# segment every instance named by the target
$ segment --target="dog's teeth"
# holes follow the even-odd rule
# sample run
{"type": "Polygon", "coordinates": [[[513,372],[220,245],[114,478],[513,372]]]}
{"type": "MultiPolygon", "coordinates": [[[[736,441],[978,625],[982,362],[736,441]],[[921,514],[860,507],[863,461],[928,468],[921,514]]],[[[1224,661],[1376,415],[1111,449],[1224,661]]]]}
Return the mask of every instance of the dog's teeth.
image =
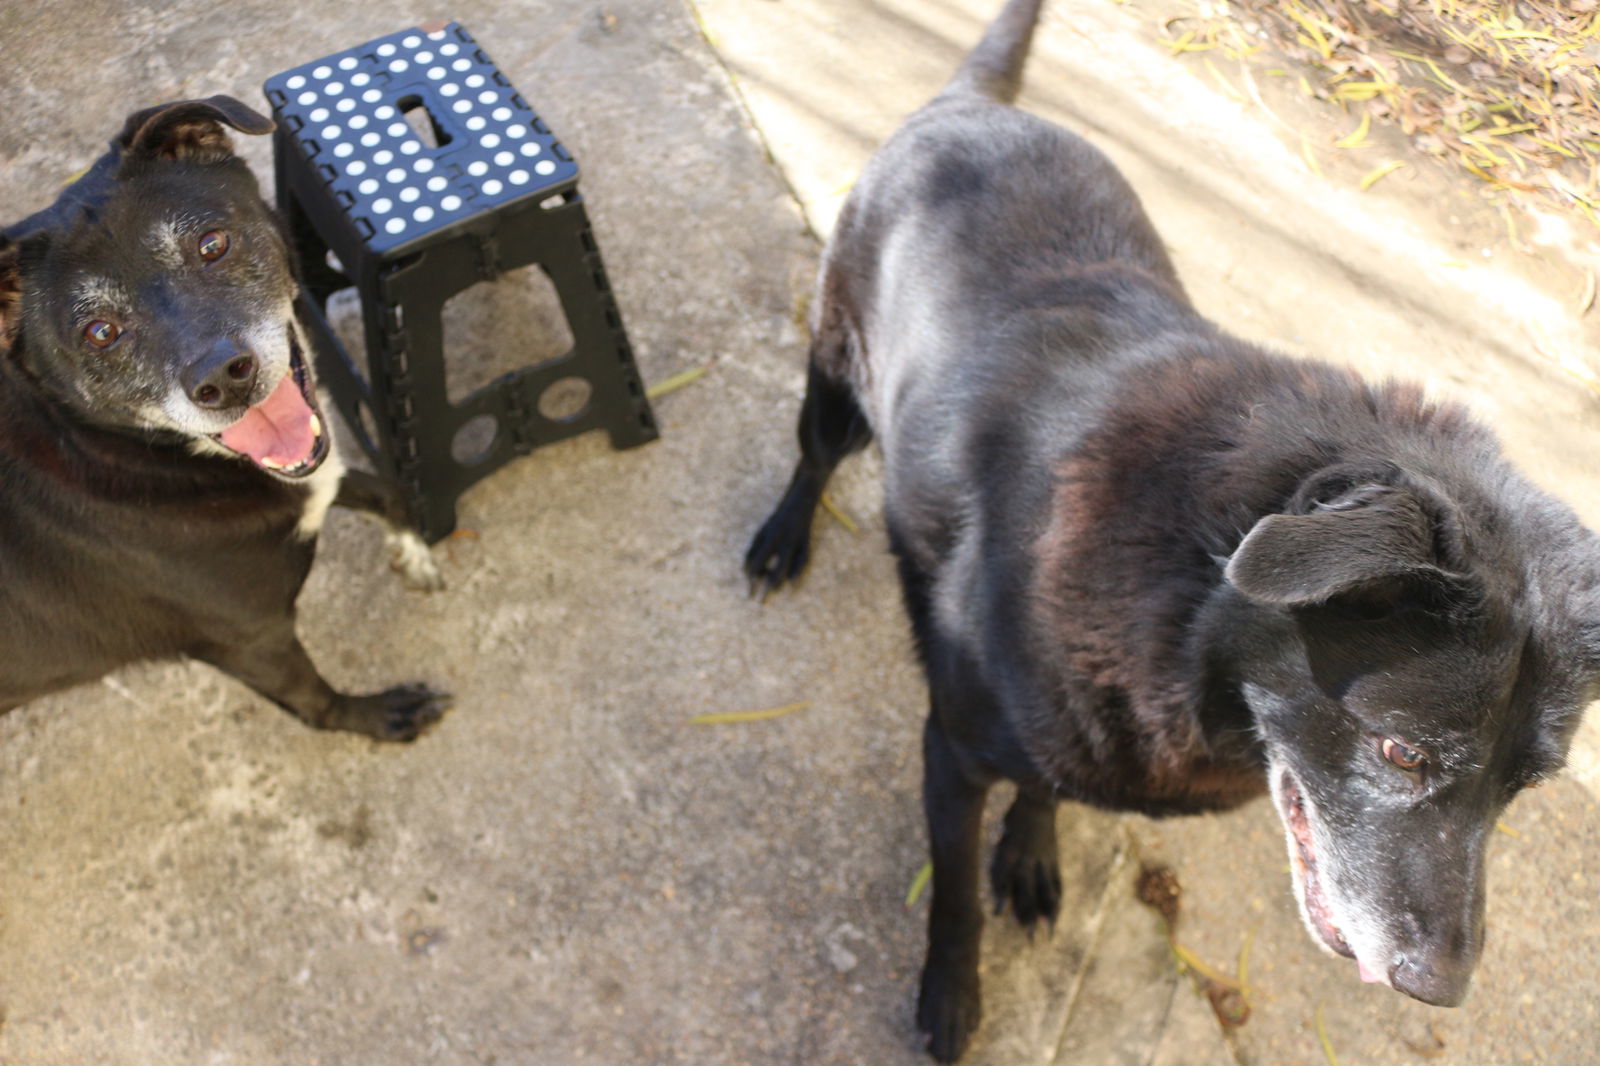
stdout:
{"type": "Polygon", "coordinates": [[[261,466],[278,471],[284,469],[284,465],[269,458],[264,457],[259,460],[261,466]]]}
{"type": "Polygon", "coordinates": [[[313,411],[310,420],[310,429],[315,436],[321,436],[322,432],[322,423],[320,417],[313,411]]]}

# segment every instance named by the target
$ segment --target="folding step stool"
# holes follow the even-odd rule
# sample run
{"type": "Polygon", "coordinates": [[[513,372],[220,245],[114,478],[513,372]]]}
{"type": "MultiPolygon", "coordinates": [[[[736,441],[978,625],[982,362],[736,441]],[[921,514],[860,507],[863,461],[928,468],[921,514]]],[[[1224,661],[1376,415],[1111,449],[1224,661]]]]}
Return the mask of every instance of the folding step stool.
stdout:
{"type": "Polygon", "coordinates": [[[577,187],[577,164],[464,28],[453,22],[402,31],[278,74],[263,85],[278,124],[274,144],[277,202],[291,229],[309,300],[303,300],[321,377],[354,435],[383,478],[399,486],[414,526],[431,543],[456,528],[456,500],[466,489],[520,454],[581,432],[604,428],[617,449],[647,443],[658,433],[577,187]],[[448,299],[476,283],[537,263],[555,287],[575,344],[566,355],[503,375],[455,405],[448,401],[441,312],[448,299]],[[328,297],[353,284],[360,293],[368,366],[363,374],[327,324],[328,297]]]}

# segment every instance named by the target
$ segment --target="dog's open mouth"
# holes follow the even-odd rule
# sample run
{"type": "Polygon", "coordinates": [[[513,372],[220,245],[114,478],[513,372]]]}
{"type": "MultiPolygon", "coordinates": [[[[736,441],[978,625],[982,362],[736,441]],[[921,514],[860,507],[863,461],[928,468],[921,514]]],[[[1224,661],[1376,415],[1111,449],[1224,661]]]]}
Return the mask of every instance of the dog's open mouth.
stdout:
{"type": "Polygon", "coordinates": [[[291,342],[290,371],[264,400],[250,407],[239,420],[212,438],[270,473],[283,478],[302,478],[319,468],[329,451],[326,427],[317,406],[313,381],[304,357],[297,344],[291,342]]]}
{"type": "Polygon", "coordinates": [[[1340,929],[1322,883],[1317,862],[1317,853],[1302,794],[1292,775],[1284,772],[1278,792],[1280,812],[1293,844],[1290,853],[1303,910],[1309,922],[1326,945],[1336,953],[1352,959],[1356,956],[1340,929]]]}

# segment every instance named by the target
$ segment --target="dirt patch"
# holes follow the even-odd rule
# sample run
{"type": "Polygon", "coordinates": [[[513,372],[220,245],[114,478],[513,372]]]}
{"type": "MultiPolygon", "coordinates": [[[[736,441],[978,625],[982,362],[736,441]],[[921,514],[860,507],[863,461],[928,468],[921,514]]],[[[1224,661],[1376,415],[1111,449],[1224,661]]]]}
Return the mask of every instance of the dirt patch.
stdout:
{"type": "MultiPolygon", "coordinates": [[[[1552,216],[1572,227],[1567,243],[1593,245],[1600,229],[1600,0],[1489,2],[1482,0],[1177,0],[1156,29],[1159,39],[1185,62],[1202,66],[1232,94],[1280,114],[1286,98],[1315,101],[1322,114],[1284,120],[1298,137],[1309,168],[1360,166],[1353,179],[1364,190],[1403,168],[1421,169],[1469,191],[1464,213],[1489,226],[1489,238],[1529,254],[1552,216]]],[[[1592,304],[1592,284],[1578,294],[1592,304]]]]}

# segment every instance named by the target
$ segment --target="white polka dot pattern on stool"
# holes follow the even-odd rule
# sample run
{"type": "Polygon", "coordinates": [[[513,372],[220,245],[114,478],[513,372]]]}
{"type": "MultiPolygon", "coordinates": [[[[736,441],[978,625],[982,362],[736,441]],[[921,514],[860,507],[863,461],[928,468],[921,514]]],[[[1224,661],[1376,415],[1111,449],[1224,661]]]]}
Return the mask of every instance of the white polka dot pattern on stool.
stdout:
{"type": "Polygon", "coordinates": [[[413,243],[480,212],[575,179],[578,167],[465,29],[453,22],[441,30],[404,30],[281,73],[265,83],[276,117],[331,189],[374,253],[413,243]]]}

